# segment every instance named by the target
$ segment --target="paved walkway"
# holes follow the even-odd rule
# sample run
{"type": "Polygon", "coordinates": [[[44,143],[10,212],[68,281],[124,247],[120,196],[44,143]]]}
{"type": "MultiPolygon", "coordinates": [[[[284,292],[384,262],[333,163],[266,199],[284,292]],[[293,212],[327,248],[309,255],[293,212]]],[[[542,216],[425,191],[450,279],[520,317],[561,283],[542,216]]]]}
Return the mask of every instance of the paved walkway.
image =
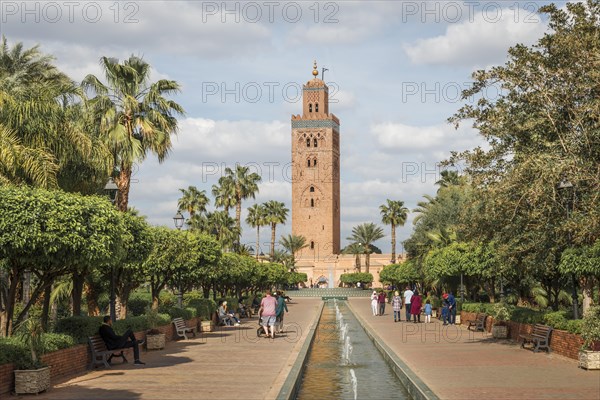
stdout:
{"type": "Polygon", "coordinates": [[[577,361],[553,354],[537,353],[522,349],[515,342],[493,340],[489,334],[471,332],[460,326],[445,327],[435,318],[432,324],[394,323],[391,307],[386,306],[386,315],[379,317],[372,316],[369,299],[353,298],[348,300],[353,310],[408,366],[440,399],[591,399],[600,400],[600,371],[585,371],[577,367],[577,361]]]}
{"type": "Polygon", "coordinates": [[[298,355],[310,326],[314,321],[321,304],[321,299],[301,299],[288,305],[289,312],[286,316],[285,325],[286,333],[272,340],[255,336],[258,325],[257,319],[245,319],[240,327],[223,327],[217,332],[207,333],[198,338],[167,343],[166,349],[159,351],[142,352],[142,358],[147,364],[142,367],[135,367],[131,364],[119,365],[118,360],[111,370],[99,369],[56,386],[47,393],[37,396],[36,399],[205,399],[271,399],[276,397],[298,355]]]}

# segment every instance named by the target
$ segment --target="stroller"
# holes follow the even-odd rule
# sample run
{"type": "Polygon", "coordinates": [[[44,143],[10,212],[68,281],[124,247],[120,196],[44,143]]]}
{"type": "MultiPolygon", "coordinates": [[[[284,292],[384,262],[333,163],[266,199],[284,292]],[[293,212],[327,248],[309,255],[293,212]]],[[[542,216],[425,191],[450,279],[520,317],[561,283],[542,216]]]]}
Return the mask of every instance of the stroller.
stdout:
{"type": "MultiPolygon", "coordinates": [[[[264,332],[265,332],[263,327],[261,324],[261,318],[259,315],[258,324],[257,333],[257,337],[259,337],[259,338],[264,336],[264,332]]],[[[267,329],[268,331],[271,327],[271,325],[267,325],[267,329]]]]}

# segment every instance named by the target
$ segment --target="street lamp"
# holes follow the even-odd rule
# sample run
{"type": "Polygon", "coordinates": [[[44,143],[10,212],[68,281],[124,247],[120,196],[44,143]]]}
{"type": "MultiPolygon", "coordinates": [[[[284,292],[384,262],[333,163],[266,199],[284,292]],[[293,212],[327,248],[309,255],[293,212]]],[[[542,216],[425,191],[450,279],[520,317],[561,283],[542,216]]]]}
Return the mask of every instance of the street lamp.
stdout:
{"type": "MultiPolygon", "coordinates": [[[[177,230],[181,230],[183,226],[184,222],[184,218],[180,211],[179,210],[173,218],[174,223],[177,230]]],[[[181,310],[182,306],[182,286],[181,277],[181,273],[179,270],[178,275],[179,292],[178,295],[178,306],[181,310]]]]}
{"type": "Polygon", "coordinates": [[[173,218],[174,223],[176,228],[180,231],[183,226],[184,222],[184,218],[179,210],[173,218]]]}
{"type": "MultiPolygon", "coordinates": [[[[572,276],[573,289],[572,290],[573,316],[574,319],[579,319],[578,307],[577,280],[575,273],[573,273],[572,276]]],[[[574,189],[574,185],[570,181],[563,177],[563,178],[557,187],[558,190],[564,192],[569,192],[574,189]]],[[[571,199],[567,197],[566,206],[565,204],[566,212],[566,219],[568,222],[570,215],[570,208],[572,205],[571,199]]],[[[568,247],[571,243],[571,235],[568,231],[567,242],[568,247]]]]}
{"type": "MultiPolygon", "coordinates": [[[[115,285],[115,277],[114,264],[111,267],[111,279],[109,301],[109,309],[110,317],[113,322],[116,321],[116,308],[115,301],[116,303],[115,285]]],[[[115,205],[116,203],[118,192],[118,187],[112,178],[110,178],[104,188],[104,191],[107,195],[112,204],[115,205]]]]}
{"type": "Polygon", "coordinates": [[[116,202],[118,191],[118,187],[112,178],[109,178],[108,182],[107,183],[104,188],[105,193],[107,194],[110,200],[114,205],[116,202]]]}

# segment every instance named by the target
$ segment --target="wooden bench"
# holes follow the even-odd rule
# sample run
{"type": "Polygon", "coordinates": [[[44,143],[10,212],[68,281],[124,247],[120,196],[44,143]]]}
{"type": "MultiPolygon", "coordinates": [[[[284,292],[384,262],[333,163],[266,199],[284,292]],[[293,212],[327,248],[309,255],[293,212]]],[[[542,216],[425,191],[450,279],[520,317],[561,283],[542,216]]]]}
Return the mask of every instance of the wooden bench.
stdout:
{"type": "Polygon", "coordinates": [[[473,327],[475,332],[480,331],[484,332],[485,330],[485,323],[487,316],[487,314],[483,313],[477,313],[476,317],[474,320],[470,320],[466,321],[468,324],[467,328],[469,331],[473,327]]]}
{"type": "Polygon", "coordinates": [[[115,349],[111,350],[107,349],[106,345],[104,341],[99,334],[94,336],[88,337],[88,342],[90,347],[91,353],[91,358],[90,369],[94,369],[97,364],[101,364],[110,369],[110,362],[113,357],[121,357],[124,363],[128,362],[124,354],[124,350],[120,349],[115,349]],[[119,353],[115,353],[115,351],[120,351],[119,353]]]}
{"type": "Polygon", "coordinates": [[[187,327],[183,318],[179,317],[178,318],[174,318],[172,322],[175,326],[176,332],[179,337],[182,337],[187,340],[188,338],[187,333],[192,333],[195,338],[196,334],[196,328],[194,327],[187,327]]]}
{"type": "Polygon", "coordinates": [[[549,344],[549,340],[551,333],[553,329],[552,327],[540,324],[535,324],[531,334],[525,334],[519,335],[519,338],[523,340],[520,348],[525,348],[526,343],[533,343],[533,351],[536,352],[544,348],[547,352],[551,351],[549,344]]]}

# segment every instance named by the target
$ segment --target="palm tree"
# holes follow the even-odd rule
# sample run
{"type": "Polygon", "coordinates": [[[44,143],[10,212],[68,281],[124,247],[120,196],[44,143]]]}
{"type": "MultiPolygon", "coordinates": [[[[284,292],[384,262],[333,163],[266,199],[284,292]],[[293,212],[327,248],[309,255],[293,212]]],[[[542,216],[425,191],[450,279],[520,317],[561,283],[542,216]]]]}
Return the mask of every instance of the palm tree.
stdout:
{"type": "Polygon", "coordinates": [[[397,201],[386,199],[387,204],[381,205],[380,208],[380,212],[382,216],[382,222],[391,226],[392,261],[392,263],[396,263],[396,226],[404,226],[409,210],[404,205],[403,201],[397,201]]]}
{"type": "Polygon", "coordinates": [[[176,116],[185,114],[183,108],[175,102],[164,97],[177,93],[181,87],[176,81],[163,79],[150,83],[150,65],[139,57],[132,56],[121,64],[116,58],[101,57],[100,62],[106,78],[106,85],[93,75],[86,76],[82,84],[84,88],[96,96],[89,103],[103,139],[109,147],[115,162],[116,174],[114,180],[118,187],[117,206],[120,211],[127,211],[128,205],[131,176],[134,163],[143,161],[149,152],[156,154],[160,163],[165,160],[172,148],[171,135],[177,134],[178,124],[176,116]]]}
{"type": "Polygon", "coordinates": [[[215,198],[215,207],[219,208],[223,207],[226,213],[228,213],[230,208],[236,205],[235,188],[232,181],[227,176],[223,176],[219,178],[218,185],[212,185],[212,193],[215,198]]]}
{"type": "Polygon", "coordinates": [[[365,272],[369,273],[370,262],[371,244],[372,243],[384,237],[383,229],[373,223],[366,223],[356,226],[352,230],[352,236],[346,239],[356,243],[360,243],[364,247],[365,261],[365,272]]]}
{"type": "Polygon", "coordinates": [[[264,205],[260,204],[255,204],[248,208],[248,215],[246,219],[246,223],[252,227],[255,227],[257,231],[256,246],[256,259],[258,259],[260,251],[260,227],[267,224],[266,219],[266,210],[264,205]]]}
{"type": "MultiPolygon", "coordinates": [[[[41,53],[38,46],[25,50],[22,43],[18,43],[9,48],[7,40],[3,35],[0,51],[0,182],[23,183],[39,187],[54,188],[59,185],[57,176],[61,168],[65,168],[74,160],[92,160],[101,164],[100,170],[109,171],[110,167],[103,146],[97,146],[92,137],[84,128],[82,122],[84,115],[77,111],[84,109],[78,100],[81,96],[81,92],[69,78],[52,64],[53,57],[41,53]]],[[[85,167],[92,167],[92,163],[87,163],[85,167]]],[[[87,177],[79,180],[87,181],[87,177]]]]}
{"type": "Polygon", "coordinates": [[[285,223],[289,210],[286,208],[284,203],[272,200],[264,203],[266,214],[265,221],[271,225],[271,243],[270,256],[272,260],[274,259],[275,249],[276,227],[277,223],[285,223]]]}
{"type": "Polygon", "coordinates": [[[459,175],[457,171],[445,170],[441,172],[441,179],[434,183],[440,187],[440,189],[451,186],[456,185],[460,185],[463,178],[459,175]]]}
{"type": "Polygon", "coordinates": [[[178,201],[178,211],[187,211],[190,215],[190,219],[193,218],[196,213],[202,213],[206,211],[206,207],[209,201],[204,189],[200,191],[194,186],[189,186],[187,190],[185,189],[178,189],[182,192],[182,197],[178,201]]]}
{"type": "Polygon", "coordinates": [[[249,167],[245,167],[237,164],[234,171],[228,167],[225,170],[227,180],[228,180],[233,187],[236,207],[236,225],[241,234],[241,214],[242,200],[250,198],[255,198],[255,194],[259,192],[258,185],[262,178],[256,173],[249,173],[249,167]]]}
{"type": "Polygon", "coordinates": [[[355,266],[356,269],[360,274],[361,270],[361,266],[360,255],[365,253],[364,247],[363,247],[361,243],[357,242],[354,242],[345,247],[343,251],[341,251],[345,254],[351,254],[355,255],[355,266]]]}
{"type": "Polygon", "coordinates": [[[295,268],[296,257],[296,253],[308,246],[306,242],[306,237],[299,235],[294,235],[290,234],[286,236],[282,236],[279,242],[291,255],[291,268],[295,268]]]}
{"type": "Polygon", "coordinates": [[[433,205],[437,203],[437,200],[433,197],[427,194],[423,196],[427,201],[428,202],[422,201],[417,203],[417,208],[413,209],[412,211],[419,214],[415,217],[413,221],[413,225],[416,225],[421,218],[430,210],[433,205]]]}

